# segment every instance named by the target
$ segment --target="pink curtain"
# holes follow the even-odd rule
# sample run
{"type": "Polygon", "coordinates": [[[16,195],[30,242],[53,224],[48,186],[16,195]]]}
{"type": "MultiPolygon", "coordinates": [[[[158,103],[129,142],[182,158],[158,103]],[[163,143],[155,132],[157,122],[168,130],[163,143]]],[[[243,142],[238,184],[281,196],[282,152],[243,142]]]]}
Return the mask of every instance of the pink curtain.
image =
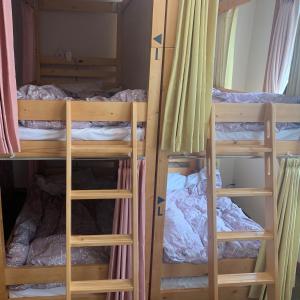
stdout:
{"type": "Polygon", "coordinates": [[[7,154],[11,154],[20,150],[18,138],[18,113],[16,93],[15,61],[14,56],[13,22],[12,19],[12,8],[10,0],[0,0],[0,153],[7,154]]]}
{"type": "Polygon", "coordinates": [[[22,51],[23,55],[22,64],[22,80],[23,84],[27,84],[31,83],[35,81],[36,69],[36,64],[35,53],[36,49],[35,30],[35,17],[34,10],[28,2],[22,1],[21,7],[22,13],[22,51]]]}
{"type": "Polygon", "coordinates": [[[287,85],[290,71],[297,26],[299,15],[299,0],[277,0],[275,10],[271,38],[269,47],[269,51],[266,69],[264,87],[264,91],[274,93],[283,93],[287,85]]]}
{"type": "MultiPolygon", "coordinates": [[[[146,164],[144,160],[140,160],[138,164],[139,201],[139,274],[140,278],[139,295],[139,300],[146,300],[145,283],[145,182],[146,164]]],[[[127,246],[112,247],[110,262],[109,273],[109,279],[125,279],[132,278],[132,249],[127,246]]],[[[114,216],[113,233],[116,234],[130,234],[132,231],[132,202],[128,199],[122,199],[120,200],[116,200],[114,216]]],[[[119,161],[118,180],[118,189],[131,189],[131,164],[129,160],[119,161]]],[[[107,300],[132,300],[132,294],[122,292],[120,293],[108,294],[107,300]]]]}

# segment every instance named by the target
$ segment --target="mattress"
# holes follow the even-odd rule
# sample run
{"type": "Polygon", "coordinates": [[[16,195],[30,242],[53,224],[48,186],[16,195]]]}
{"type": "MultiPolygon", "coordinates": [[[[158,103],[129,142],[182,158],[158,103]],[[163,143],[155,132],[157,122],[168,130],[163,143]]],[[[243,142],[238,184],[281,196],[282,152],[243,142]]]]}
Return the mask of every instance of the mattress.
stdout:
{"type": "MultiPolygon", "coordinates": [[[[131,141],[131,128],[128,126],[104,126],[102,127],[94,127],[78,129],[72,129],[72,136],[74,140],[106,141],[116,140],[121,141],[131,141]]],[[[46,129],[30,128],[22,126],[19,126],[19,134],[20,140],[31,140],[35,141],[40,140],[48,141],[53,140],[65,140],[66,133],[64,129],[46,129]]],[[[137,136],[138,140],[144,140],[144,128],[137,128],[137,136]]]]}

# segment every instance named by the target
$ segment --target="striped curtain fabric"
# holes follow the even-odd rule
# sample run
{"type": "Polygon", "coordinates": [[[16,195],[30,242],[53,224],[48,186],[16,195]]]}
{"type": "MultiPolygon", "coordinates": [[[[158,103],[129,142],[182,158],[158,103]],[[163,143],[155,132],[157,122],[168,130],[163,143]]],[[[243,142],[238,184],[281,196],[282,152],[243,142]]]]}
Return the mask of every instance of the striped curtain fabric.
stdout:
{"type": "Polygon", "coordinates": [[[18,112],[16,90],[17,92],[16,83],[14,50],[12,10],[11,1],[5,0],[0,0],[0,154],[12,154],[20,150],[18,135],[18,112]]]}
{"type": "MultiPolygon", "coordinates": [[[[297,263],[300,241],[300,166],[300,159],[294,159],[290,158],[281,160],[278,181],[278,197],[277,201],[278,219],[279,267],[279,280],[280,300],[290,300],[295,283],[297,263]]],[[[251,287],[249,298],[252,299],[267,300],[266,291],[266,287],[251,287]]],[[[255,272],[265,272],[265,261],[266,249],[265,244],[262,245],[256,264],[255,272]]]]}
{"type": "Polygon", "coordinates": [[[238,7],[227,12],[223,13],[218,16],[217,32],[216,43],[216,48],[214,68],[214,86],[220,88],[232,89],[233,71],[234,59],[235,47],[236,35],[237,23],[238,7]]]}
{"type": "Polygon", "coordinates": [[[298,21],[300,5],[298,0],[277,0],[275,10],[268,57],[265,76],[264,89],[265,92],[276,93],[283,94],[287,86],[291,65],[298,21]]]}
{"type": "Polygon", "coordinates": [[[298,23],[298,27],[297,31],[295,44],[293,57],[292,61],[290,74],[288,83],[286,91],[286,95],[291,96],[300,96],[300,20],[298,23]]]}
{"type": "Polygon", "coordinates": [[[172,152],[185,152],[190,153],[203,151],[206,144],[208,125],[211,110],[213,78],[214,55],[216,32],[216,28],[218,9],[218,0],[186,0],[179,2],[179,11],[178,20],[177,37],[172,69],[166,100],[163,125],[161,148],[172,152]]]}

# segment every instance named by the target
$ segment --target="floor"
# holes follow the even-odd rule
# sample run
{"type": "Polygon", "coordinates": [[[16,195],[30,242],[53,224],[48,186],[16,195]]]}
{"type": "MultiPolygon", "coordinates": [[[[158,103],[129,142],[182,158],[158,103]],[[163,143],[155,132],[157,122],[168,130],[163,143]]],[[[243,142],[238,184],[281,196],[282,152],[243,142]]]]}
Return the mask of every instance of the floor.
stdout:
{"type": "Polygon", "coordinates": [[[296,281],[296,287],[295,287],[292,300],[300,299],[300,273],[298,273],[296,281]]]}

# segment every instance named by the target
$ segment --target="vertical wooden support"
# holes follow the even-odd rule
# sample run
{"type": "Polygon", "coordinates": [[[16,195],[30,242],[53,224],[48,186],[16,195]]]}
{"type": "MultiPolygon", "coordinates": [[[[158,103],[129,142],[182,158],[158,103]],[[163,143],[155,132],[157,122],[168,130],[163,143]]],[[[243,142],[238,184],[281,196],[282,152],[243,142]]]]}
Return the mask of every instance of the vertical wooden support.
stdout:
{"type": "Polygon", "coordinates": [[[138,183],[137,170],[138,166],[137,143],[137,104],[135,101],[132,105],[132,118],[131,122],[132,134],[132,155],[131,159],[132,185],[132,218],[133,245],[133,287],[134,285],[133,298],[135,300],[139,300],[139,229],[139,205],[138,200],[139,202],[138,191],[138,183]]]}
{"type": "Polygon", "coordinates": [[[66,300],[71,300],[72,296],[71,297],[70,284],[72,280],[71,271],[72,258],[71,260],[71,248],[70,241],[72,232],[71,228],[72,228],[71,220],[72,208],[71,200],[72,180],[72,155],[71,151],[72,135],[72,126],[71,105],[71,100],[66,101],[66,149],[67,153],[66,162],[66,300]]]}
{"type": "Polygon", "coordinates": [[[147,295],[150,283],[151,259],[151,252],[153,228],[153,215],[155,199],[155,190],[156,180],[155,180],[157,156],[158,138],[157,134],[159,126],[159,118],[161,95],[161,82],[163,61],[162,57],[164,40],[165,12],[166,8],[166,0],[153,0],[153,13],[152,30],[151,53],[149,78],[148,99],[147,121],[146,136],[146,150],[145,154],[146,160],[146,235],[145,239],[146,245],[145,253],[146,257],[146,281],[147,295]]]}
{"type": "Polygon", "coordinates": [[[277,160],[276,162],[276,112],[274,104],[265,104],[265,132],[264,137],[266,146],[273,150],[269,153],[265,153],[265,185],[266,189],[272,190],[274,194],[270,197],[266,197],[265,202],[265,231],[273,234],[273,240],[266,241],[266,272],[271,273],[274,279],[274,284],[269,284],[267,287],[267,291],[268,299],[277,300],[279,299],[278,276],[278,251],[277,228],[277,209],[276,172],[275,174],[277,160]]]}
{"type": "Polygon", "coordinates": [[[7,300],[8,298],[8,294],[5,279],[6,256],[5,249],[5,240],[4,235],[3,220],[2,201],[2,193],[0,189],[0,244],[1,242],[0,249],[0,271],[1,269],[0,276],[0,299],[7,300]]]}
{"type": "Polygon", "coordinates": [[[39,83],[41,79],[40,74],[40,62],[41,64],[40,57],[41,57],[40,50],[41,47],[40,42],[40,14],[39,5],[37,0],[35,0],[34,3],[34,15],[35,21],[34,19],[35,25],[35,36],[36,40],[35,42],[36,60],[36,64],[35,69],[36,67],[36,73],[35,75],[37,83],[39,83]]]}
{"type": "Polygon", "coordinates": [[[216,217],[216,176],[216,149],[215,126],[215,108],[213,104],[212,109],[210,123],[210,137],[207,146],[207,174],[208,178],[207,195],[207,202],[208,224],[208,267],[209,289],[209,300],[218,300],[218,251],[216,217]]]}

